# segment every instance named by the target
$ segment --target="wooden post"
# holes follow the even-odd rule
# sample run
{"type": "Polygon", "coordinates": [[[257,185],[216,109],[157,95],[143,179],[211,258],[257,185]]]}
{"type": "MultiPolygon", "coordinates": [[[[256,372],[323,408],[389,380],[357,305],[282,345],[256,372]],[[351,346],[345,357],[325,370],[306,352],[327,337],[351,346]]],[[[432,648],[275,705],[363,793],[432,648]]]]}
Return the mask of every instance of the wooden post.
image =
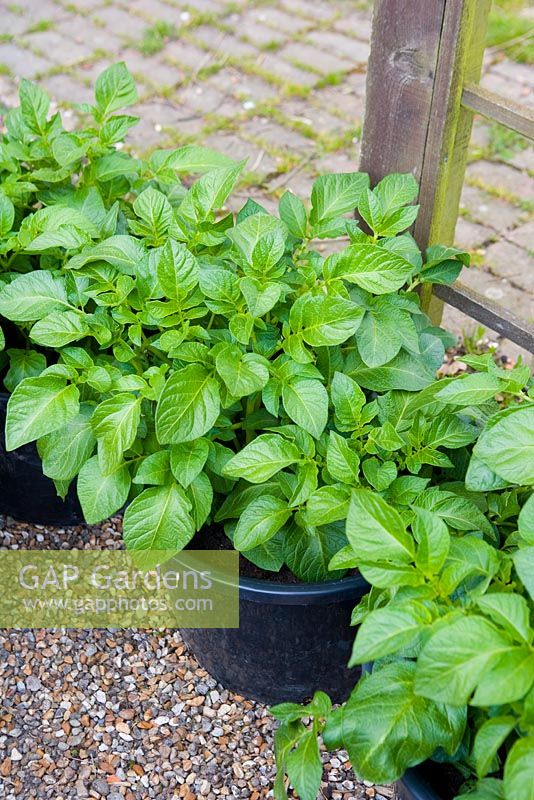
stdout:
{"type": "MultiPolygon", "coordinates": [[[[453,241],[472,125],[473,113],[460,105],[465,82],[477,82],[481,71],[486,25],[491,0],[375,0],[360,169],[370,174],[373,183],[389,172],[412,172],[420,183],[419,201],[421,208],[414,230],[415,238],[422,249],[435,242],[449,244],[453,241]]],[[[431,287],[427,286],[422,298],[424,306],[435,322],[440,320],[442,302],[431,296],[431,287]]]]}

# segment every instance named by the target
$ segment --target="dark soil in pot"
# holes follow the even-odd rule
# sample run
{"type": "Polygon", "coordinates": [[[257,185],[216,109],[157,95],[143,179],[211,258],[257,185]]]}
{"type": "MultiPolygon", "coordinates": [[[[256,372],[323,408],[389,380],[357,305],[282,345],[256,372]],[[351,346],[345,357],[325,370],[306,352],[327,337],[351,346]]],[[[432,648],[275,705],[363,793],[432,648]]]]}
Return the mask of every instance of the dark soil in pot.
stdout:
{"type": "Polygon", "coordinates": [[[10,516],[17,520],[36,524],[68,526],[83,523],[83,515],[76,494],[75,483],[71,487],[64,502],[58,495],[53,481],[43,475],[41,464],[35,445],[29,444],[8,453],[5,449],[4,433],[7,404],[9,396],[0,392],[0,514],[10,516]]]}
{"type": "MultiPolygon", "coordinates": [[[[341,580],[312,584],[299,583],[290,572],[274,573],[263,572],[242,558],[240,582],[240,629],[189,629],[181,631],[183,638],[201,665],[226,688],[248,697],[270,704],[285,701],[301,701],[312,696],[315,690],[326,691],[336,703],[346,699],[359,677],[360,669],[347,669],[356,630],[350,627],[351,611],[369,587],[360,575],[352,575],[341,580]]],[[[207,534],[192,541],[191,549],[217,549],[231,546],[225,536],[212,528],[207,534]]]]}
{"type": "Polygon", "coordinates": [[[396,783],[397,800],[453,800],[459,793],[465,779],[453,765],[427,761],[414,768],[409,769],[400,781],[396,783]]]}

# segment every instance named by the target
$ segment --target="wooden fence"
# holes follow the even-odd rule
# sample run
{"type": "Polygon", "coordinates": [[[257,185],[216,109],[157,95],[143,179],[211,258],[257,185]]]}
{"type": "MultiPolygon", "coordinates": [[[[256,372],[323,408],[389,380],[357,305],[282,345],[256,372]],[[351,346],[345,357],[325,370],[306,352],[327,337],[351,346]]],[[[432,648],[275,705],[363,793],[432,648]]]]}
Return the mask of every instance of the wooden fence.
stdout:
{"type": "MultiPolygon", "coordinates": [[[[421,249],[433,243],[452,244],[463,183],[474,114],[478,113],[534,140],[534,111],[478,86],[481,73],[486,29],[491,0],[375,0],[367,86],[367,94],[360,167],[375,182],[390,172],[413,172],[420,183],[420,213],[413,233],[421,249]]],[[[425,287],[423,303],[435,323],[441,318],[443,302],[450,304],[529,351],[534,353],[534,328],[531,324],[458,282],[452,287],[441,286],[425,287]]]]}

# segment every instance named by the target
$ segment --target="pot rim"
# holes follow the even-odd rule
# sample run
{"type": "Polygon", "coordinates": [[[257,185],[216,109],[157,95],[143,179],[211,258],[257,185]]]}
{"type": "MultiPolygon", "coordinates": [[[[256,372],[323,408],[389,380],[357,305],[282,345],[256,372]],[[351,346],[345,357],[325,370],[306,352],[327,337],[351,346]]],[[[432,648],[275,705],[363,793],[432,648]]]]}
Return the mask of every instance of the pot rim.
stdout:
{"type": "Polygon", "coordinates": [[[292,584],[240,576],[239,580],[240,594],[241,598],[258,602],[277,603],[304,605],[310,603],[325,603],[346,599],[357,599],[365,594],[370,587],[363,577],[359,574],[338,579],[322,582],[292,584]]]}

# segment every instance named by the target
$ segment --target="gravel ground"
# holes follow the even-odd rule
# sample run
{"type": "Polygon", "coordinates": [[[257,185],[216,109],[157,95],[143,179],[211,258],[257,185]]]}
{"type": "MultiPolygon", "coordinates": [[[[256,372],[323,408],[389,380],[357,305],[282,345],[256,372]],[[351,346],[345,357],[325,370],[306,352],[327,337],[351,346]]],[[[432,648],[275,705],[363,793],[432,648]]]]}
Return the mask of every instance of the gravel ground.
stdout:
{"type": "MultiPolygon", "coordinates": [[[[105,798],[111,800],[151,798],[209,800],[221,797],[256,799],[271,797],[274,774],[272,743],[274,723],[266,707],[227,691],[204,671],[185,647],[177,631],[95,630],[3,630],[0,635],[0,797],[6,800],[70,800],[76,798],[105,798]]],[[[49,528],[16,523],[0,517],[0,549],[88,549],[121,547],[119,518],[97,527],[49,528]]],[[[376,787],[356,781],[344,752],[324,756],[325,768],[322,797],[334,800],[389,800],[394,794],[390,787],[376,787]]]]}

